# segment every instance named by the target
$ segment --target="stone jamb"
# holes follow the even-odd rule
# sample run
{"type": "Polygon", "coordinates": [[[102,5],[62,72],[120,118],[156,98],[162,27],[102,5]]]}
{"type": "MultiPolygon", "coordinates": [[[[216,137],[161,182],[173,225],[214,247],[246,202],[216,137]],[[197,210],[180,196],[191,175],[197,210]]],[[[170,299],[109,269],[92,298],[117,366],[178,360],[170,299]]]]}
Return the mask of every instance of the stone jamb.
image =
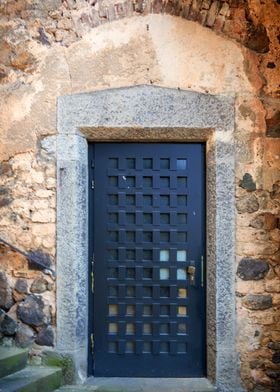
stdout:
{"type": "Polygon", "coordinates": [[[72,355],[77,371],[77,380],[84,380],[87,376],[88,330],[88,162],[87,143],[101,141],[178,142],[206,141],[207,176],[207,296],[207,377],[217,385],[219,391],[239,391],[238,359],[235,349],[235,292],[234,287],[235,259],[234,140],[234,101],[232,97],[206,95],[200,93],[149,86],[135,86],[60,97],[58,103],[57,166],[57,345],[57,350],[72,355]]]}

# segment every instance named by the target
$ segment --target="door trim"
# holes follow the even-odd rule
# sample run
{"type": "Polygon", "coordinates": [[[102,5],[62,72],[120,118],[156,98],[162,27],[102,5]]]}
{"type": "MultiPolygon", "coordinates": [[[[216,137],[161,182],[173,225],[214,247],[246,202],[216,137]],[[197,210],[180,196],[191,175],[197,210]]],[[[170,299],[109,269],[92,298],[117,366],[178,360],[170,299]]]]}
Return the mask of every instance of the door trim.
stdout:
{"type": "Polygon", "coordinates": [[[73,356],[78,378],[83,379],[87,377],[88,317],[88,294],[87,290],[88,274],[88,182],[87,141],[108,141],[189,142],[193,141],[206,142],[207,242],[207,279],[210,283],[207,287],[207,374],[209,379],[214,381],[221,391],[233,391],[239,389],[238,370],[238,360],[235,348],[235,296],[234,292],[235,260],[234,144],[234,99],[230,97],[219,97],[188,91],[176,90],[152,86],[137,86],[62,97],[58,99],[58,134],[55,139],[57,150],[57,284],[57,349],[73,356]]]}

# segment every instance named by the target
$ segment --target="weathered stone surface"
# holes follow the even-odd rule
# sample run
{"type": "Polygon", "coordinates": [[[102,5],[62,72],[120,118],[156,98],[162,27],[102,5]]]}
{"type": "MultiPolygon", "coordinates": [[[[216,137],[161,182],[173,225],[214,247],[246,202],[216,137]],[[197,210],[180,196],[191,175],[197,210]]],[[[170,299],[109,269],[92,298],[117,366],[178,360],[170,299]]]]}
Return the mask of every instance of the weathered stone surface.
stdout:
{"type": "Polygon", "coordinates": [[[33,293],[42,293],[48,290],[49,286],[49,284],[47,280],[45,278],[41,277],[37,279],[35,279],[30,288],[30,291],[33,293]]]}
{"type": "Polygon", "coordinates": [[[280,111],[277,111],[274,115],[273,117],[269,118],[266,119],[266,133],[268,135],[266,136],[279,138],[280,136],[280,111]]]}
{"type": "Polygon", "coordinates": [[[29,263],[29,264],[32,269],[41,270],[45,270],[43,269],[51,267],[51,259],[49,255],[45,253],[40,250],[36,250],[38,251],[30,251],[28,254],[32,260],[30,258],[29,263]],[[36,262],[36,263],[34,262],[35,260],[36,262]]]}
{"type": "Polygon", "coordinates": [[[251,192],[256,190],[256,183],[254,182],[252,177],[251,174],[247,173],[245,173],[242,179],[239,183],[239,186],[251,192]]]}
{"type": "Polygon", "coordinates": [[[26,325],[22,324],[21,323],[18,327],[15,338],[16,345],[20,347],[24,348],[29,346],[34,342],[36,335],[33,329],[26,325]]]}
{"type": "Polygon", "coordinates": [[[50,323],[50,313],[48,307],[45,310],[45,305],[42,298],[39,296],[29,295],[23,302],[19,303],[17,310],[17,314],[20,320],[29,325],[39,326],[50,323]]]}
{"type": "Polygon", "coordinates": [[[272,350],[279,350],[280,352],[280,341],[278,342],[279,341],[272,342],[272,341],[268,343],[268,348],[270,348],[272,350]]]}
{"type": "Polygon", "coordinates": [[[54,333],[52,328],[49,324],[48,326],[42,328],[39,332],[37,336],[35,341],[38,345],[45,346],[53,346],[54,344],[54,333]]]}
{"type": "Polygon", "coordinates": [[[241,279],[246,280],[259,280],[263,278],[267,273],[269,269],[269,265],[267,261],[263,260],[259,260],[250,258],[243,258],[238,265],[237,274],[241,279]]]}
{"type": "Polygon", "coordinates": [[[257,229],[272,230],[278,227],[278,224],[279,218],[277,215],[270,213],[262,213],[253,218],[251,222],[250,223],[250,227],[256,228],[257,229]]]}
{"type": "Polygon", "coordinates": [[[276,364],[279,364],[280,362],[280,351],[278,351],[274,353],[272,357],[272,362],[276,364]]]}
{"type": "Polygon", "coordinates": [[[253,194],[249,194],[251,195],[245,195],[239,198],[236,203],[236,206],[238,213],[252,213],[258,211],[259,207],[259,203],[257,197],[253,194]]]}
{"type": "Polygon", "coordinates": [[[245,45],[250,49],[258,53],[265,53],[269,51],[269,46],[270,42],[265,26],[261,24],[255,26],[252,25],[250,30],[248,39],[246,40],[245,45]]]}
{"type": "Polygon", "coordinates": [[[262,310],[267,309],[272,307],[272,299],[271,295],[267,295],[249,294],[242,299],[242,305],[251,310],[262,310]]]}
{"type": "Polygon", "coordinates": [[[4,309],[8,309],[12,306],[14,302],[12,296],[12,289],[8,281],[8,279],[5,272],[4,271],[0,271],[0,307],[3,307],[4,309]]]}
{"type": "Polygon", "coordinates": [[[0,332],[7,336],[11,336],[14,335],[17,329],[17,324],[15,320],[14,320],[6,314],[4,317],[4,318],[0,324],[0,332]]]}
{"type": "Polygon", "coordinates": [[[16,283],[15,284],[15,289],[20,293],[28,293],[28,284],[26,279],[17,279],[16,283]]]}

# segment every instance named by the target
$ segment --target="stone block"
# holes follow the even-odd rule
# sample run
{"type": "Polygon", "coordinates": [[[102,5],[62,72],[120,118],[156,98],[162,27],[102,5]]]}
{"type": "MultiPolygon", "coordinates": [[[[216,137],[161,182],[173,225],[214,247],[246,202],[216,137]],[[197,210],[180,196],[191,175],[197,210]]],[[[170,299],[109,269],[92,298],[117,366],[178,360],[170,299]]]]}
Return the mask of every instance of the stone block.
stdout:
{"type": "Polygon", "coordinates": [[[251,195],[246,195],[239,197],[236,203],[236,206],[238,213],[252,213],[258,211],[259,207],[259,203],[257,197],[253,194],[249,194],[251,195]]]}
{"type": "Polygon", "coordinates": [[[16,345],[20,347],[24,348],[29,346],[34,342],[36,335],[33,329],[26,325],[22,324],[20,324],[17,330],[15,338],[16,345]]]}
{"type": "Polygon", "coordinates": [[[34,326],[39,326],[49,324],[50,320],[50,311],[49,306],[45,306],[44,302],[41,296],[29,295],[24,301],[18,304],[17,315],[20,320],[26,324],[34,326]]]}
{"type": "Polygon", "coordinates": [[[271,295],[270,295],[269,295],[247,294],[242,300],[242,305],[251,310],[262,310],[267,309],[272,307],[272,299],[271,295]]]}
{"type": "Polygon", "coordinates": [[[54,333],[52,327],[49,325],[45,327],[41,328],[35,340],[35,343],[42,346],[53,346],[54,344],[54,333]]]}
{"type": "Polygon", "coordinates": [[[0,307],[5,308],[3,309],[8,309],[12,306],[14,302],[12,296],[12,289],[8,281],[8,279],[6,274],[4,271],[0,271],[0,307]]]}
{"type": "Polygon", "coordinates": [[[0,332],[4,334],[6,336],[12,336],[16,333],[17,327],[17,323],[14,319],[10,317],[6,314],[0,324],[0,332]]]}
{"type": "Polygon", "coordinates": [[[242,179],[239,183],[239,186],[245,189],[250,192],[255,191],[256,189],[256,184],[253,180],[252,175],[248,173],[245,173],[242,179]]]}
{"type": "Polygon", "coordinates": [[[237,274],[241,279],[246,280],[259,280],[265,277],[265,276],[269,270],[269,266],[268,262],[264,260],[260,260],[249,258],[243,258],[240,262],[237,269],[237,274]]]}
{"type": "Polygon", "coordinates": [[[250,223],[250,227],[257,229],[272,230],[278,227],[279,218],[277,215],[270,213],[261,213],[263,214],[259,214],[255,217],[254,217],[250,223]]]}

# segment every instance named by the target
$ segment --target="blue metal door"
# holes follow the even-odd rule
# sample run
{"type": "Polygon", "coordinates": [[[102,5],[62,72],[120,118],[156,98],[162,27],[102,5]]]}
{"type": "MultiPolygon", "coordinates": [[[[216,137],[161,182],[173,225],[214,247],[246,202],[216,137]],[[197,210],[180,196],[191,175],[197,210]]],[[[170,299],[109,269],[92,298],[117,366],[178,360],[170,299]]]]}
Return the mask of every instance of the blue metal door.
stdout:
{"type": "Polygon", "coordinates": [[[200,377],[205,375],[205,309],[204,256],[205,234],[205,180],[204,145],[199,143],[187,144],[172,143],[156,144],[116,143],[97,143],[90,146],[91,173],[90,177],[91,199],[90,220],[90,244],[94,257],[93,275],[94,279],[93,322],[93,372],[95,376],[143,377],[200,377]]]}

